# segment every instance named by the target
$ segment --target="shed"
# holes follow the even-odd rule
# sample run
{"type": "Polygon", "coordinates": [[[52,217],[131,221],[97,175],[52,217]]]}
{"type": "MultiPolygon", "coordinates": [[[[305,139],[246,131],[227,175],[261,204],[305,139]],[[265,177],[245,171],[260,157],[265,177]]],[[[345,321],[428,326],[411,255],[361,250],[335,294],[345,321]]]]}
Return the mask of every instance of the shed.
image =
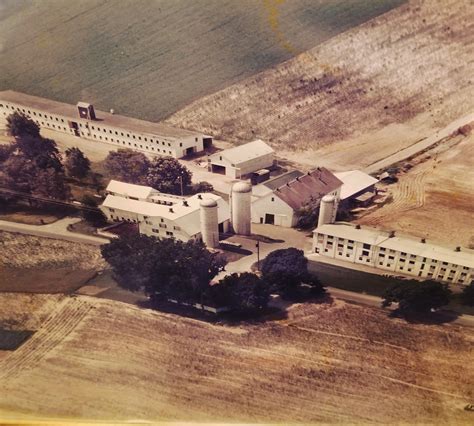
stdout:
{"type": "Polygon", "coordinates": [[[219,173],[235,179],[240,178],[261,169],[272,168],[274,161],[274,151],[271,147],[261,140],[255,140],[255,141],[216,153],[208,157],[208,170],[214,173],[219,173]]]}

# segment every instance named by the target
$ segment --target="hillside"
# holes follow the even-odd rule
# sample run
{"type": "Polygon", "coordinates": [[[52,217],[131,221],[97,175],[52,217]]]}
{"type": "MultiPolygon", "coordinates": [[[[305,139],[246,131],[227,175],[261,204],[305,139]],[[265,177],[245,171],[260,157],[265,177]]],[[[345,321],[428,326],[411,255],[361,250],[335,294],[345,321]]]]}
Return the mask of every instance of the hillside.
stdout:
{"type": "Polygon", "coordinates": [[[319,46],[280,65],[192,103],[171,117],[167,122],[177,125],[201,130],[222,139],[238,142],[260,138],[268,141],[284,156],[302,163],[323,165],[338,169],[364,166],[430,135],[437,129],[471,112],[474,107],[472,76],[474,72],[474,28],[474,3],[461,0],[412,0],[402,6],[333,38],[319,46]]]}
{"type": "Polygon", "coordinates": [[[474,335],[471,330],[451,325],[444,326],[413,324],[389,318],[381,310],[336,302],[292,306],[285,320],[239,326],[215,325],[167,314],[145,310],[121,303],[84,297],[67,298],[32,296],[0,294],[0,321],[19,331],[23,325],[38,332],[14,353],[0,355],[0,416],[4,418],[59,417],[70,419],[124,420],[129,419],[244,422],[299,422],[380,423],[472,424],[472,414],[462,409],[474,396],[472,386],[474,379],[472,369],[466,369],[472,360],[474,335]],[[29,311],[34,309],[36,322],[29,321],[29,311]]]}
{"type": "Polygon", "coordinates": [[[176,111],[191,101],[284,61],[310,48],[335,35],[401,4],[405,0],[320,0],[316,2],[309,0],[276,1],[234,0],[133,0],[29,1],[3,0],[0,4],[0,90],[11,89],[75,104],[79,100],[92,102],[105,111],[114,108],[116,112],[144,119],[159,120],[176,111]]]}

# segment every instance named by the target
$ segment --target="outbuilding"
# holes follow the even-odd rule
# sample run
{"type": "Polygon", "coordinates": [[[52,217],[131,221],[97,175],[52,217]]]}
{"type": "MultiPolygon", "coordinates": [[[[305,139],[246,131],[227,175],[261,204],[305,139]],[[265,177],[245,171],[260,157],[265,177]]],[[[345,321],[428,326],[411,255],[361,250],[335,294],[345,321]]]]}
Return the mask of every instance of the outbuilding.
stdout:
{"type": "Polygon", "coordinates": [[[334,174],[327,169],[320,167],[306,173],[298,171],[293,171],[280,176],[253,187],[252,196],[252,222],[256,223],[269,224],[286,227],[293,227],[297,224],[299,215],[298,214],[300,209],[309,203],[319,203],[324,195],[334,195],[338,201],[342,183],[334,174]]]}
{"type": "Polygon", "coordinates": [[[275,152],[271,147],[261,140],[255,140],[255,141],[242,145],[215,153],[208,157],[208,171],[222,174],[234,179],[239,179],[249,174],[257,171],[261,169],[267,169],[272,167],[274,163],[275,152]]]}
{"type": "Polygon", "coordinates": [[[335,173],[335,176],[343,183],[341,188],[340,201],[343,206],[348,206],[353,199],[363,205],[370,201],[376,193],[375,185],[379,180],[359,170],[352,170],[350,171],[335,173]]]}

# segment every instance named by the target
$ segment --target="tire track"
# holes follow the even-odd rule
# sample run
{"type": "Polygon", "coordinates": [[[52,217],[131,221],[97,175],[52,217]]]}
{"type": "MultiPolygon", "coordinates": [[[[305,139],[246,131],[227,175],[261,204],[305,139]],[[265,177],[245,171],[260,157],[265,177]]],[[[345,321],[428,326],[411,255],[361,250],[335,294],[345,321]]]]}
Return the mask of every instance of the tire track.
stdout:
{"type": "Polygon", "coordinates": [[[401,213],[421,208],[425,205],[426,198],[425,187],[425,180],[429,171],[425,169],[411,176],[411,179],[406,178],[399,182],[398,187],[394,188],[392,193],[393,199],[391,203],[384,206],[380,209],[371,214],[370,214],[363,218],[363,223],[370,225],[378,225],[384,222],[391,221],[397,215],[401,213]]]}
{"type": "Polygon", "coordinates": [[[25,371],[37,367],[39,363],[75,329],[87,315],[92,308],[87,302],[74,298],[68,298],[60,304],[42,325],[40,329],[23,345],[15,351],[0,364],[0,379],[10,379],[20,374],[25,371]]]}

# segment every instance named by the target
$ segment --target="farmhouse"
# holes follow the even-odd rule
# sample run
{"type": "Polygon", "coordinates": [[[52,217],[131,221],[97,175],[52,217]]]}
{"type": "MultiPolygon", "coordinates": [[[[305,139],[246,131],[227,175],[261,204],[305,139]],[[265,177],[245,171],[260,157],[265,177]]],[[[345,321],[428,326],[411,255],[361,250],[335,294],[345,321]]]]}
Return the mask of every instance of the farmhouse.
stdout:
{"type": "Polygon", "coordinates": [[[466,249],[459,251],[416,240],[394,236],[393,234],[375,229],[360,228],[344,223],[330,223],[321,226],[314,230],[313,243],[313,252],[321,255],[354,263],[362,264],[389,271],[457,284],[467,285],[474,280],[474,252],[466,249]]]}
{"type": "Polygon", "coordinates": [[[107,187],[107,196],[100,208],[110,221],[126,221],[138,223],[140,233],[163,238],[173,238],[183,241],[194,239],[203,240],[203,231],[208,233],[215,227],[213,246],[218,245],[218,233],[229,231],[230,211],[228,203],[218,196],[211,193],[198,194],[188,197],[184,197],[161,193],[149,187],[124,183],[112,180],[107,187]]]}
{"type": "Polygon", "coordinates": [[[92,104],[79,102],[76,106],[13,91],[2,91],[0,95],[0,118],[5,118],[15,111],[25,113],[41,127],[61,132],[86,139],[107,143],[117,148],[126,148],[158,155],[169,156],[177,158],[199,152],[212,145],[212,138],[199,133],[171,127],[165,125],[95,110],[92,104]]]}
{"type": "Polygon", "coordinates": [[[335,173],[335,176],[344,183],[341,188],[340,199],[342,205],[348,205],[353,201],[360,203],[364,203],[364,200],[372,199],[375,194],[375,185],[379,180],[359,170],[350,171],[335,173]]]}
{"type": "Polygon", "coordinates": [[[255,141],[216,153],[208,157],[208,170],[214,173],[221,173],[231,178],[238,179],[251,173],[259,170],[268,168],[273,166],[274,162],[274,150],[260,139],[255,141]]]}
{"type": "Polygon", "coordinates": [[[342,183],[335,175],[325,168],[318,168],[305,174],[298,171],[294,171],[267,181],[262,184],[253,187],[252,198],[252,222],[259,223],[272,224],[285,227],[294,227],[297,223],[299,210],[308,203],[319,203],[321,199],[324,195],[333,194],[338,200],[342,183]]]}

